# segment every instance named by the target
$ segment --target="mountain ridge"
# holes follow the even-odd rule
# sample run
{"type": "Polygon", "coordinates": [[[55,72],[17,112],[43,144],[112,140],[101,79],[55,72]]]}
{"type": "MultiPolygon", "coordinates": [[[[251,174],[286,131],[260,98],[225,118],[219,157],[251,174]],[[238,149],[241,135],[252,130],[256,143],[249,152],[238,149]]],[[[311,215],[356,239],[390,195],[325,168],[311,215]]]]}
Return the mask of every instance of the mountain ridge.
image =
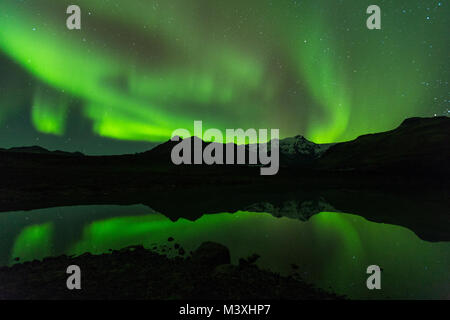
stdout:
{"type": "MultiPolygon", "coordinates": [[[[405,119],[398,127],[388,131],[362,135],[351,141],[329,144],[316,144],[299,135],[279,140],[280,158],[280,167],[325,171],[402,172],[441,172],[450,173],[447,164],[450,154],[450,118],[445,117],[419,118],[413,118],[405,119]]],[[[108,156],[88,156],[78,152],[50,151],[44,148],[37,146],[0,149],[3,158],[13,154],[21,155],[21,161],[46,155],[48,157],[81,158],[86,159],[91,162],[97,159],[128,162],[132,164],[134,160],[149,164],[156,163],[162,165],[173,166],[170,155],[173,147],[180,142],[169,140],[145,152],[132,154],[108,156]]],[[[225,145],[233,145],[235,158],[238,150],[244,149],[246,161],[250,158],[250,154],[260,148],[270,147],[270,142],[266,145],[238,145],[231,143],[225,145]]],[[[205,142],[195,136],[186,139],[199,139],[203,148],[213,142],[205,142]]],[[[225,154],[227,148],[223,148],[225,154]]]]}
{"type": "Polygon", "coordinates": [[[14,147],[8,148],[0,148],[1,153],[2,152],[24,153],[41,154],[47,154],[62,155],[66,155],[71,156],[69,155],[78,156],[84,156],[84,154],[78,151],[74,152],[70,152],[58,150],[55,150],[51,151],[43,147],[37,145],[33,145],[31,146],[14,147]]]}

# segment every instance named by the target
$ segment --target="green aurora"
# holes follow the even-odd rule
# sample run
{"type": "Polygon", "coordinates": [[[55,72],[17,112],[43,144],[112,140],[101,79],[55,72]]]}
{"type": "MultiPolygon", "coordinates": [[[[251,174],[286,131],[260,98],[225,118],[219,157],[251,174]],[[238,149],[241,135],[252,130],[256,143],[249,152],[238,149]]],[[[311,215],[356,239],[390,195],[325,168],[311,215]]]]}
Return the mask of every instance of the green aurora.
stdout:
{"type": "Polygon", "coordinates": [[[259,0],[240,1],[176,0],[172,1],[114,0],[106,1],[2,0],[0,4],[0,51],[7,57],[2,64],[20,65],[20,72],[1,74],[0,125],[6,126],[12,118],[28,113],[34,130],[40,133],[71,138],[66,128],[75,120],[72,114],[74,109],[90,122],[92,135],[121,140],[158,142],[167,140],[177,127],[192,130],[193,120],[202,120],[205,128],[280,128],[280,138],[302,134],[314,142],[321,143],[350,140],[362,134],[390,130],[408,117],[448,113],[450,91],[448,86],[450,41],[445,41],[449,26],[449,5],[447,1],[377,0],[382,12],[382,30],[367,30],[365,23],[368,16],[365,11],[372,1],[275,1],[259,0]],[[69,4],[79,4],[82,14],[82,29],[69,31],[66,27],[66,9],[69,4]],[[23,98],[27,91],[31,98],[23,98]]]}

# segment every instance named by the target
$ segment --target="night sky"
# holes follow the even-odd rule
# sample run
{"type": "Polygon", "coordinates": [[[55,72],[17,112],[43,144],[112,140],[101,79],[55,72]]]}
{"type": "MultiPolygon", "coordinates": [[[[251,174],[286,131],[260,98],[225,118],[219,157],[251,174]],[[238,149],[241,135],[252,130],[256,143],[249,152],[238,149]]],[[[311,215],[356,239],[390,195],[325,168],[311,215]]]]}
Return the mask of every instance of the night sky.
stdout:
{"type": "Polygon", "coordinates": [[[317,143],[347,141],[363,134],[393,129],[406,118],[416,116],[448,115],[450,107],[450,38],[450,2],[423,0],[275,0],[169,0],[163,1],[141,0],[0,0],[0,147],[39,145],[52,149],[77,150],[90,154],[110,154],[142,151],[169,139],[173,130],[179,128],[192,129],[194,120],[203,120],[203,128],[280,128],[280,138],[301,134],[317,143]],[[67,30],[66,7],[78,3],[82,12],[82,30],[67,30]],[[372,4],[380,6],[382,14],[381,30],[368,30],[366,8],[372,4]]]}

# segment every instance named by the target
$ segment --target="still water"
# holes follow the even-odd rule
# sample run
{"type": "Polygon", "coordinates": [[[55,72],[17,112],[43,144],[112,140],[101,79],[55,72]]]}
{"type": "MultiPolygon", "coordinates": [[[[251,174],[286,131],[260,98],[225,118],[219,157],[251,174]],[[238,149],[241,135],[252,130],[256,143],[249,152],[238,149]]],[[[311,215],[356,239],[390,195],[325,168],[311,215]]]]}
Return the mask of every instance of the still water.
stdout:
{"type": "Polygon", "coordinates": [[[411,231],[403,227],[392,225],[370,222],[357,215],[331,212],[322,212],[305,221],[283,217],[278,218],[266,213],[246,212],[207,214],[193,222],[182,218],[173,221],[144,205],[122,206],[81,206],[52,208],[29,211],[0,213],[0,265],[12,265],[19,256],[21,262],[62,254],[75,255],[87,252],[98,254],[132,245],[140,244],[148,248],[156,247],[170,256],[178,254],[172,247],[177,242],[188,252],[196,249],[203,241],[215,241],[229,247],[233,263],[237,263],[240,257],[247,257],[255,253],[260,255],[257,266],[286,275],[296,272],[305,280],[325,289],[330,288],[337,293],[346,295],[351,298],[450,299],[450,242],[427,242],[420,239],[411,231]],[[374,263],[382,268],[381,290],[368,290],[366,286],[366,267],[374,263]],[[173,237],[175,241],[168,243],[168,237],[173,237]]]}

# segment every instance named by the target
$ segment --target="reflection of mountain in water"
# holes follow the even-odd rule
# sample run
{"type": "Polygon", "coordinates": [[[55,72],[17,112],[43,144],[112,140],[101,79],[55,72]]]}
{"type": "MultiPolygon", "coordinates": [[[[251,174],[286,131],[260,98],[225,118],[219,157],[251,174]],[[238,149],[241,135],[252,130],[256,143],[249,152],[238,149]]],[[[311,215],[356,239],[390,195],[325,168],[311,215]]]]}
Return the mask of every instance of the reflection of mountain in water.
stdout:
{"type": "Polygon", "coordinates": [[[403,226],[411,230],[424,240],[431,241],[450,241],[450,219],[448,215],[449,199],[444,190],[417,190],[413,189],[395,190],[390,189],[385,191],[366,189],[292,189],[288,186],[279,186],[275,188],[217,188],[202,189],[199,193],[187,190],[179,194],[161,195],[157,197],[149,197],[144,201],[136,199],[135,203],[143,203],[162,213],[174,221],[180,218],[195,220],[206,213],[236,212],[240,210],[262,212],[268,212],[276,216],[284,216],[298,219],[305,221],[315,214],[325,211],[351,213],[359,215],[371,221],[403,226]]]}
{"type": "Polygon", "coordinates": [[[285,201],[279,206],[273,204],[269,202],[264,202],[256,203],[245,208],[244,211],[257,212],[266,212],[271,214],[277,217],[287,217],[303,221],[307,221],[310,217],[321,212],[340,212],[334,208],[322,198],[317,199],[303,201],[289,200],[285,201]]]}
{"type": "Polygon", "coordinates": [[[26,210],[60,206],[104,204],[145,204],[173,220],[184,217],[193,221],[205,213],[234,212],[240,210],[266,211],[278,216],[289,216],[304,220],[321,211],[337,211],[357,214],[373,221],[405,226],[424,239],[433,241],[450,240],[448,165],[450,146],[450,119],[446,117],[406,119],[398,128],[385,132],[362,136],[352,141],[331,145],[316,145],[300,136],[280,140],[280,159],[283,165],[276,176],[260,176],[259,168],[242,165],[237,166],[215,165],[173,165],[170,160],[170,152],[175,142],[169,141],[145,153],[116,156],[88,156],[48,151],[38,147],[0,150],[0,211],[26,210]]]}
{"type": "MultiPolygon", "coordinates": [[[[444,293],[448,276],[449,248],[450,243],[430,243],[422,240],[405,228],[386,224],[374,223],[356,215],[342,213],[324,212],[310,217],[307,222],[289,218],[278,219],[267,213],[240,211],[233,213],[204,214],[194,221],[183,219],[174,221],[142,205],[129,206],[90,206],[43,209],[30,212],[11,212],[0,215],[0,223],[12,226],[7,230],[0,230],[0,265],[11,263],[19,256],[21,262],[53,256],[83,254],[80,261],[84,265],[87,251],[96,254],[106,253],[133,245],[140,245],[170,256],[189,256],[203,241],[213,241],[226,246],[230,251],[232,263],[237,264],[242,258],[259,256],[255,263],[260,267],[284,275],[290,275],[296,271],[301,278],[324,288],[332,287],[333,291],[361,298],[373,298],[375,293],[367,291],[365,268],[375,261],[387,271],[382,280],[390,284],[376,294],[380,297],[413,297],[421,298],[440,297],[444,293]],[[425,289],[423,283],[429,284],[425,289]]],[[[314,201],[285,201],[279,208],[267,203],[270,208],[290,214],[302,207],[309,207],[314,201]]],[[[145,260],[134,260],[119,259],[118,266],[135,274],[126,265],[145,265],[152,262],[145,260]]],[[[162,272],[169,277],[172,271],[176,279],[178,272],[166,263],[162,272]]],[[[29,267],[40,265],[34,262],[21,270],[31,274],[29,267]]],[[[42,267],[46,268],[53,259],[47,259],[42,267]]],[[[41,280],[41,273],[33,272],[41,280]]],[[[51,278],[54,273],[43,273],[51,278]]],[[[248,258],[246,264],[256,260],[248,258]]],[[[10,278],[8,272],[1,275],[10,278]]],[[[321,201],[315,201],[314,207],[321,201]]],[[[63,258],[66,267],[68,261],[63,258]]]]}

